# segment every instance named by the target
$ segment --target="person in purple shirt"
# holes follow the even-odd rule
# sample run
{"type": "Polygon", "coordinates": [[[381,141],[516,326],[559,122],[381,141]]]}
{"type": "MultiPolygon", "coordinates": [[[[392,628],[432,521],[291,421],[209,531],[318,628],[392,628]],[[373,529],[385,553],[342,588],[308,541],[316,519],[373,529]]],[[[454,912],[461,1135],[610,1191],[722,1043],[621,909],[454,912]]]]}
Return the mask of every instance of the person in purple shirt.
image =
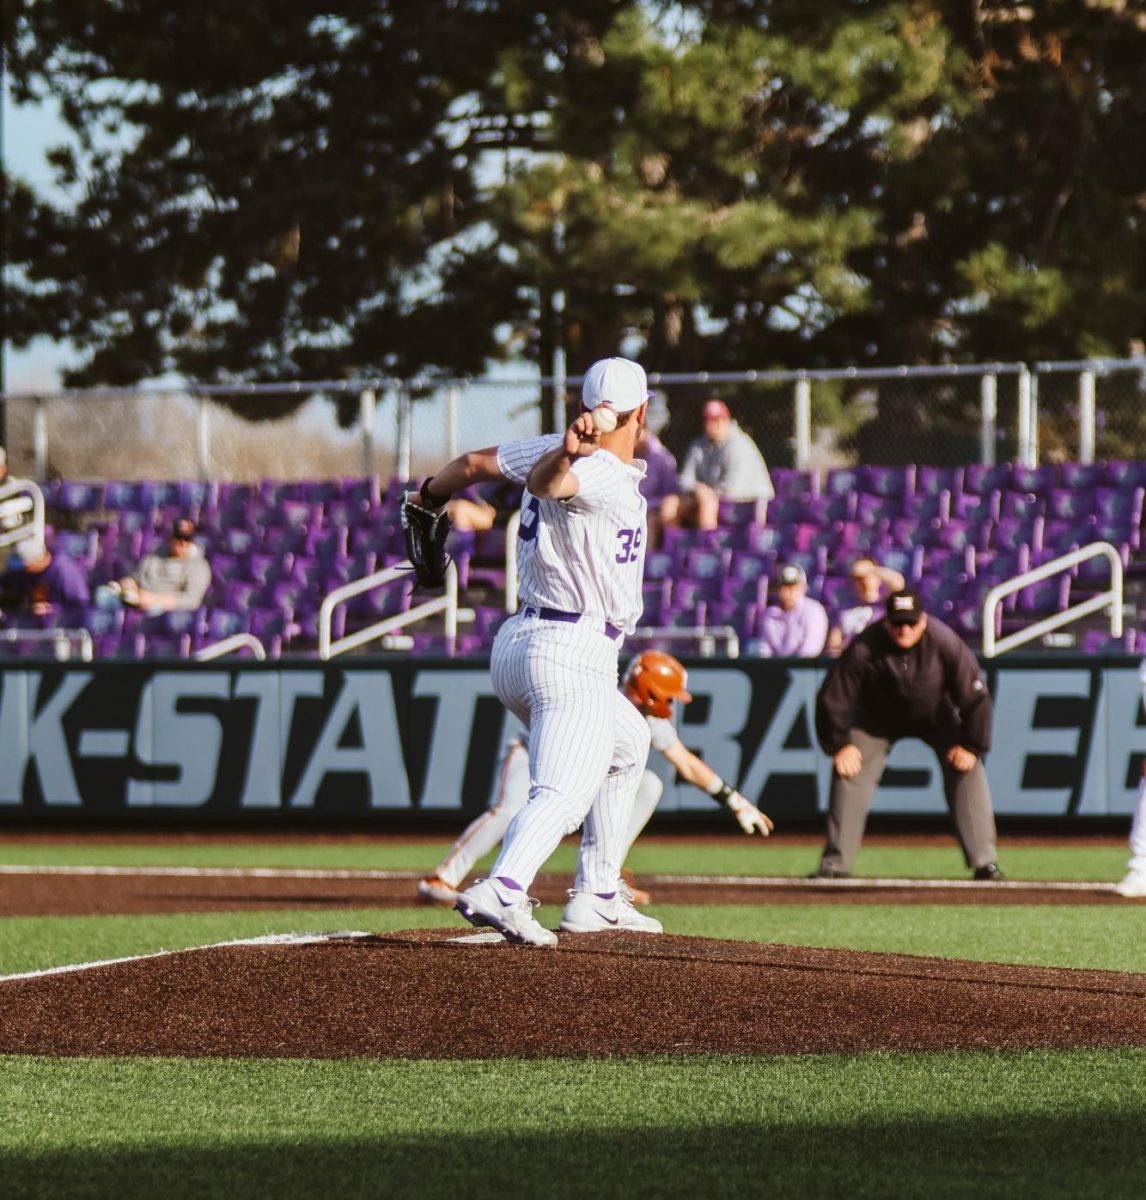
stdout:
{"type": "Polygon", "coordinates": [[[760,657],[816,657],[824,651],[829,628],[828,614],[822,604],[807,595],[807,579],[803,568],[795,564],[786,564],[779,569],[776,582],[777,604],[768,606],[761,619],[756,651],[760,657]]]}
{"type": "Polygon", "coordinates": [[[680,491],[676,458],[657,436],[669,421],[667,402],[662,393],[654,393],[650,399],[647,419],[635,445],[635,456],[646,463],[646,475],[639,486],[647,504],[648,536],[649,549],[657,549],[661,544],[664,524],[660,511],[666,499],[679,497],[680,491]]]}
{"type": "Polygon", "coordinates": [[[9,561],[8,568],[0,578],[0,605],[9,611],[29,611],[42,616],[60,607],[84,607],[91,601],[90,587],[82,564],[71,558],[53,553],[43,542],[27,539],[18,543],[9,561]]]}

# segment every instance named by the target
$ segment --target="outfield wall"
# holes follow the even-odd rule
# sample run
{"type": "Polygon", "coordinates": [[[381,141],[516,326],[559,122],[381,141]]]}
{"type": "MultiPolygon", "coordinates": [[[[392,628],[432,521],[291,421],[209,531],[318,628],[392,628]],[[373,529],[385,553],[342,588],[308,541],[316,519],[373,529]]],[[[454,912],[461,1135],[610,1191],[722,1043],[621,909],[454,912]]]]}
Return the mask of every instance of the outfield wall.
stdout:
{"type": "MultiPolygon", "coordinates": [[[[358,658],[337,662],[201,664],[150,660],[84,664],[26,663],[0,671],[0,820],[241,820],[271,824],[407,818],[414,812],[465,815],[480,811],[489,796],[499,749],[514,727],[493,695],[485,662],[358,658]]],[[[998,659],[985,667],[996,706],[995,746],[986,763],[998,814],[1081,818],[1131,814],[1146,749],[1146,726],[1136,660],[1057,655],[998,659]]],[[[775,818],[809,817],[825,809],[830,763],[814,746],[812,711],[825,666],[805,661],[744,660],[691,662],[688,684],[695,698],[680,723],[683,740],[775,818]]],[[[924,816],[945,811],[940,773],[928,747],[912,740],[897,745],[872,811],[924,816]]],[[[670,779],[662,809],[712,811],[711,799],[670,779]]],[[[668,768],[662,756],[653,753],[653,767],[668,768]]]]}

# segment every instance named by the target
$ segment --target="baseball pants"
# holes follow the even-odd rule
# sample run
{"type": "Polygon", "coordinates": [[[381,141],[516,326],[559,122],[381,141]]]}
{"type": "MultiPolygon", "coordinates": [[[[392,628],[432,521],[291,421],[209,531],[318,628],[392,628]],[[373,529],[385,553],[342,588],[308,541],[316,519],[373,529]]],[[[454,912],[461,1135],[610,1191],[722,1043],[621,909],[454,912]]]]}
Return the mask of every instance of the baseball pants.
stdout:
{"type": "Polygon", "coordinates": [[[585,824],[576,886],[603,894],[617,889],[629,814],[651,745],[648,724],[617,689],[617,642],[585,620],[576,624],[552,622],[520,612],[500,628],[491,654],[491,676],[499,699],[528,727],[530,772],[529,802],[510,822],[492,875],[513,880],[526,890],[563,837],[585,824]]]}
{"type": "MultiPolygon", "coordinates": [[[[847,781],[833,771],[830,794],[826,842],[821,859],[821,868],[843,873],[849,872],[861,845],[872,798],[882,776],[893,741],[853,727],[848,738],[861,751],[863,762],[860,774],[847,781]]],[[[927,743],[935,750],[943,772],[945,798],[954,818],[956,830],[967,865],[972,869],[996,863],[996,831],[990,791],[981,758],[969,772],[959,772],[943,760],[947,750],[958,741],[957,731],[943,731],[927,743]]]]}

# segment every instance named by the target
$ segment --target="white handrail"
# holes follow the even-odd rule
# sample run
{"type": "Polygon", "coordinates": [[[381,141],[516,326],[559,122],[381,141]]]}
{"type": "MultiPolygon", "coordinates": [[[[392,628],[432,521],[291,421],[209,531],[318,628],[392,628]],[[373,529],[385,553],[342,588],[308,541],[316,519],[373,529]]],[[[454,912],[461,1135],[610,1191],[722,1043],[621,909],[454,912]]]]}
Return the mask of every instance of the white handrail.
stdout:
{"type": "Polygon", "coordinates": [[[79,643],[81,659],[85,662],[93,662],[94,652],[94,641],[89,630],[81,628],[26,629],[20,628],[0,629],[0,640],[12,643],[23,641],[51,641],[56,645],[55,656],[58,661],[66,661],[70,656],[70,644],[73,640],[79,643]],[[61,644],[69,649],[67,654],[60,654],[61,644]]]}
{"type": "Polygon", "coordinates": [[[665,639],[689,639],[698,641],[698,651],[701,657],[711,657],[715,654],[716,642],[721,641],[726,644],[726,657],[731,658],[739,658],[739,637],[734,627],[725,625],[704,627],[642,626],[637,627],[632,634],[627,635],[626,641],[641,641],[665,639]]]}
{"type": "Polygon", "coordinates": [[[250,649],[256,661],[265,661],[267,657],[266,649],[261,641],[251,633],[239,633],[227,637],[200,649],[191,656],[196,661],[209,661],[244,648],[250,649]]]}
{"type": "Polygon", "coordinates": [[[45,535],[45,505],[42,489],[32,480],[10,478],[6,483],[0,486],[0,546],[13,545],[23,540],[34,538],[42,543],[45,535]],[[14,527],[5,529],[6,519],[13,517],[21,517],[30,511],[32,515],[31,521],[23,521],[14,527]]]}
{"type": "Polygon", "coordinates": [[[456,565],[451,561],[447,566],[444,594],[332,642],[331,629],[334,608],[348,599],[400,578],[407,578],[413,587],[412,565],[405,561],[334,589],[323,599],[318,620],[318,658],[325,660],[378,639],[398,628],[439,612],[445,613],[445,633],[451,650],[456,641],[458,620],[458,581],[456,565]]]}
{"type": "Polygon", "coordinates": [[[983,657],[991,658],[1053,630],[1109,606],[1111,637],[1122,637],[1123,565],[1118,549],[1110,543],[1100,541],[1067,553],[992,588],[984,598],[983,617],[983,657]],[[1109,589],[1083,602],[1000,639],[996,639],[995,625],[998,606],[1005,597],[1031,584],[1060,573],[1081,562],[1101,555],[1107,558],[1111,566],[1111,585],[1109,589]]]}

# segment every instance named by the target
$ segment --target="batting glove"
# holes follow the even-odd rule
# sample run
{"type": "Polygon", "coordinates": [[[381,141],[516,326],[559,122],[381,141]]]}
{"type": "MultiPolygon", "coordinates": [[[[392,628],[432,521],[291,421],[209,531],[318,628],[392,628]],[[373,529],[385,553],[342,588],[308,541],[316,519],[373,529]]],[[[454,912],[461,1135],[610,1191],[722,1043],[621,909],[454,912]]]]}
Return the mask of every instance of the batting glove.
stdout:
{"type": "Polygon", "coordinates": [[[768,837],[774,825],[769,818],[738,792],[733,792],[727,801],[727,805],[733,813],[744,833],[750,835],[759,832],[762,836],[768,837]]]}

